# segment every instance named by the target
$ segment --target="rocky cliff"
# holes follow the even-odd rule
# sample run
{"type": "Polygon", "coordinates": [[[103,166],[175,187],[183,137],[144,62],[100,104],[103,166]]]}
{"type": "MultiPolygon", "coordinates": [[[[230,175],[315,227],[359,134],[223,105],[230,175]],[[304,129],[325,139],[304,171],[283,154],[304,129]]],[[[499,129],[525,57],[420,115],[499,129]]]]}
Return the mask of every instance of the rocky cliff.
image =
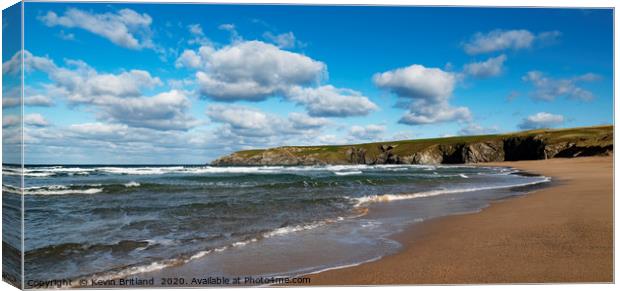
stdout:
{"type": "Polygon", "coordinates": [[[542,130],[528,131],[509,134],[401,141],[339,146],[318,146],[284,147],[262,150],[241,151],[219,158],[210,164],[224,166],[239,165],[305,165],[328,164],[455,164],[506,161],[548,159],[556,157],[572,157],[602,155],[611,155],[613,151],[613,126],[608,126],[553,130],[542,130]]]}

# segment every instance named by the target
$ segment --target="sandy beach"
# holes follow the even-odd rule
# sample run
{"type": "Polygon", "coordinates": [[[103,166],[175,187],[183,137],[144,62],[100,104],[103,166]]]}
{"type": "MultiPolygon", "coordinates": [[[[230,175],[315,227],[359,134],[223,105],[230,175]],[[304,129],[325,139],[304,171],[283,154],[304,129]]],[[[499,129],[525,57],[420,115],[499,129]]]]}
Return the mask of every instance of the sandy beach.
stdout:
{"type": "Polygon", "coordinates": [[[509,283],[584,282],[613,282],[613,157],[589,157],[584,158],[508,162],[487,164],[497,166],[509,166],[529,172],[552,177],[554,184],[525,196],[496,202],[478,213],[451,216],[432,220],[415,225],[394,237],[405,246],[402,251],[376,261],[353,267],[327,271],[310,276],[314,285],[428,284],[509,283]]]}

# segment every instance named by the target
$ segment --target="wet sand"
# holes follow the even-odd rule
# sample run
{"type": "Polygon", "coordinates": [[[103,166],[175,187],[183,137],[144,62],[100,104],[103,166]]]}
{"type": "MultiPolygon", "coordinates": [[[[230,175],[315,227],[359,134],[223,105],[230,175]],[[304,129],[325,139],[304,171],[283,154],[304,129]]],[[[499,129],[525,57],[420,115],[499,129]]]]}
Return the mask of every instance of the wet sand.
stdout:
{"type": "Polygon", "coordinates": [[[310,276],[314,285],[429,284],[508,283],[581,282],[613,282],[613,157],[587,157],[583,158],[493,163],[487,165],[514,167],[525,171],[553,177],[554,185],[524,196],[497,202],[478,213],[459,215],[430,220],[413,226],[393,238],[404,245],[402,251],[376,261],[353,267],[327,271],[310,276]]]}

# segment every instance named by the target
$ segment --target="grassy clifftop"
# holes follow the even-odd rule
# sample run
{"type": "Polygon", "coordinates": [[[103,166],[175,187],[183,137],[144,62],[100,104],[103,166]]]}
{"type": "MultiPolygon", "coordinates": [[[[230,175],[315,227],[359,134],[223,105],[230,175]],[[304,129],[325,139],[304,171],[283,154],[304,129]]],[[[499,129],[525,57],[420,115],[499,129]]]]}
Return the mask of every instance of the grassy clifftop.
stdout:
{"type": "Polygon", "coordinates": [[[240,151],[213,161],[212,165],[302,165],[325,164],[384,164],[389,163],[412,164],[469,163],[529,159],[543,159],[557,157],[567,157],[610,154],[613,150],[613,126],[599,126],[564,129],[543,129],[501,134],[393,141],[348,145],[326,146],[289,146],[267,149],[240,151]]]}

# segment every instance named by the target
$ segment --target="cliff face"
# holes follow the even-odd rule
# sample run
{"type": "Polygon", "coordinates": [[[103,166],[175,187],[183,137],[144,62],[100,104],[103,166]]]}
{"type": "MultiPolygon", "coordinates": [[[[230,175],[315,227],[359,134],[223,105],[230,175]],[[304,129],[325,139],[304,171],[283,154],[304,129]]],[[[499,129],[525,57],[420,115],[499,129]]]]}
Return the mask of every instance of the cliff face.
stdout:
{"type": "Polygon", "coordinates": [[[613,151],[613,126],[549,131],[534,131],[503,135],[411,141],[402,141],[344,146],[308,147],[283,147],[265,150],[243,151],[219,158],[210,164],[214,165],[226,166],[239,165],[306,165],[329,164],[455,164],[506,161],[548,159],[556,157],[571,157],[601,155],[611,155],[613,151]]]}

